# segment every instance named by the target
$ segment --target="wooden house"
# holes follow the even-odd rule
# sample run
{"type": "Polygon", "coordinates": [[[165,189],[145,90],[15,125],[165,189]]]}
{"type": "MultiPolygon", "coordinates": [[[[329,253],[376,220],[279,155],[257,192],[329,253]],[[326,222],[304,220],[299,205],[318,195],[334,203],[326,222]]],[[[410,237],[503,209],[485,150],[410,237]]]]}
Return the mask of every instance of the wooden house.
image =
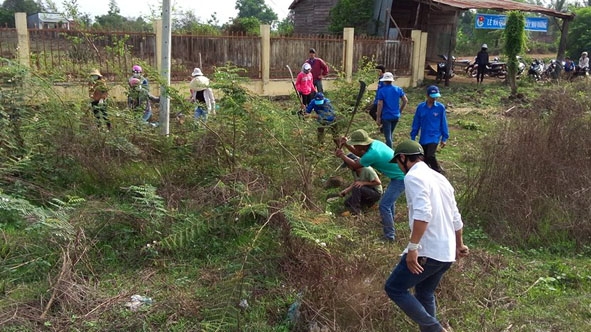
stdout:
{"type": "Polygon", "coordinates": [[[329,17],[330,10],[334,7],[339,0],[294,0],[288,8],[294,12],[294,32],[298,34],[321,34],[328,33],[328,28],[330,24],[329,17]]]}
{"type": "MultiPolygon", "coordinates": [[[[455,48],[455,42],[458,18],[461,11],[472,9],[489,9],[501,11],[516,10],[527,12],[534,12],[563,19],[563,24],[568,24],[569,20],[573,18],[573,14],[560,12],[540,6],[508,0],[374,0],[374,27],[369,32],[383,37],[388,40],[408,39],[412,30],[420,30],[428,33],[427,48],[427,60],[438,60],[438,54],[447,54],[455,48]]],[[[294,33],[327,33],[329,24],[329,11],[339,0],[294,0],[289,7],[294,13],[294,33]]]]}

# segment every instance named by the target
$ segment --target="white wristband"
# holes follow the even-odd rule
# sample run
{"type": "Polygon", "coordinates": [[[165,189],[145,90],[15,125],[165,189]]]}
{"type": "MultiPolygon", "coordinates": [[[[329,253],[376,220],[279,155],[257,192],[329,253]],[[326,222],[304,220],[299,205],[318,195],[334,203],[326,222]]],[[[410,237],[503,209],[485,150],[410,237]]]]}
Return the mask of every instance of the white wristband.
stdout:
{"type": "Polygon", "coordinates": [[[409,242],[407,246],[407,250],[410,251],[414,251],[422,248],[422,246],[421,245],[417,243],[413,243],[409,242]]]}

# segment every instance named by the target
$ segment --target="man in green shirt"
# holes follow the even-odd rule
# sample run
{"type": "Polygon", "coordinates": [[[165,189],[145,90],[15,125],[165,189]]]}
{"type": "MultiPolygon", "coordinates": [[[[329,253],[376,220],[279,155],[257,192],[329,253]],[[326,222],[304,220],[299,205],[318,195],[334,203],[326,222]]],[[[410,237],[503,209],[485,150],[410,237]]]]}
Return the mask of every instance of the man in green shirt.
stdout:
{"type": "Polygon", "coordinates": [[[340,147],[335,151],[335,155],[348,165],[355,169],[363,167],[371,166],[383,174],[390,179],[389,183],[379,202],[379,209],[382,221],[383,231],[385,240],[392,242],[395,238],[394,218],[395,214],[395,202],[400,195],[404,192],[404,174],[397,165],[390,162],[394,155],[394,151],[384,143],[378,140],[373,140],[365,130],[360,129],[351,133],[350,140],[346,137],[342,137],[340,141],[340,145],[345,147],[354,154],[362,157],[358,160],[351,160],[340,147]]]}
{"type": "MultiPolygon", "coordinates": [[[[348,211],[346,211],[341,215],[346,216],[353,214],[357,215],[361,213],[362,208],[370,207],[380,200],[383,191],[379,177],[372,167],[362,167],[355,169],[345,163],[341,167],[347,167],[351,169],[354,180],[349,187],[340,192],[340,196],[345,197],[348,193],[352,193],[350,197],[346,199],[344,203],[348,211]]],[[[359,158],[351,153],[347,156],[352,160],[358,160],[359,158]]]]}

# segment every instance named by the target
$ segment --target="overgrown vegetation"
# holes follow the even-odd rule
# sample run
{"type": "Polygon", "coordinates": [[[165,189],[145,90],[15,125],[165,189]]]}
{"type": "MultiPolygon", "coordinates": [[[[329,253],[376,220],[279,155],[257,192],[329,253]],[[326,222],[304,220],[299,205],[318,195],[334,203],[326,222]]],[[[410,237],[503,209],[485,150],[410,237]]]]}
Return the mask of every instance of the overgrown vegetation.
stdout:
{"type": "MultiPolygon", "coordinates": [[[[76,330],[93,331],[410,331],[416,328],[385,296],[382,285],[408,241],[404,198],[397,203],[397,242],[390,245],[377,241],[381,231],[376,210],[357,218],[336,217],[342,210],[342,201],[325,203],[326,196],[335,190],[324,186],[332,175],[350,176],[334,170],[339,164],[329,145],[318,149],[314,121],[303,121],[294,114],[294,100],[273,101],[250,94],[239,85],[241,68],[220,66],[212,78],[215,90],[223,92],[218,113],[206,123],[196,123],[190,118],[191,106],[179,91],[169,90],[172,101],[171,135],[167,138],[137,122],[138,115],[110,104],[111,132],[99,131],[84,99],[73,102],[60,99],[51,84],[12,64],[1,67],[0,138],[0,327],[2,331],[76,330]],[[135,293],[152,299],[134,311],[125,305],[135,293]]],[[[513,101],[504,85],[492,83],[477,91],[468,84],[442,88],[442,101],[448,105],[451,137],[439,156],[456,188],[466,224],[465,241],[472,249],[472,256],[456,264],[446,276],[438,293],[440,319],[458,331],[582,331],[588,328],[591,284],[589,255],[589,195],[588,152],[589,108],[585,102],[588,83],[545,88],[523,81],[524,99],[513,101]]],[[[340,78],[336,89],[327,91],[343,123],[349,121],[359,78],[369,83],[375,79],[374,64],[365,59],[351,84],[340,78]]],[[[382,138],[369,117],[360,111],[354,119],[353,128],[365,128],[376,138],[382,138]]],[[[412,115],[404,113],[396,131],[396,142],[407,137],[412,115]]],[[[423,100],[425,87],[406,89],[412,106],[423,100]]]]}

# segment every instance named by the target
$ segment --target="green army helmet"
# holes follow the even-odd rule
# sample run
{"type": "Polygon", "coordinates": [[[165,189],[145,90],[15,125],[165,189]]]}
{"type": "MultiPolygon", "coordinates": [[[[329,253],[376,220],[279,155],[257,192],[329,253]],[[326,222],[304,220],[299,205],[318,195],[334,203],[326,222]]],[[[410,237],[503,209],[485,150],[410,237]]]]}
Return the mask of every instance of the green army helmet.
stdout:
{"type": "Polygon", "coordinates": [[[424,151],[421,145],[417,142],[409,139],[402,142],[395,148],[395,153],[394,158],[395,158],[399,155],[423,155],[424,151]]]}

